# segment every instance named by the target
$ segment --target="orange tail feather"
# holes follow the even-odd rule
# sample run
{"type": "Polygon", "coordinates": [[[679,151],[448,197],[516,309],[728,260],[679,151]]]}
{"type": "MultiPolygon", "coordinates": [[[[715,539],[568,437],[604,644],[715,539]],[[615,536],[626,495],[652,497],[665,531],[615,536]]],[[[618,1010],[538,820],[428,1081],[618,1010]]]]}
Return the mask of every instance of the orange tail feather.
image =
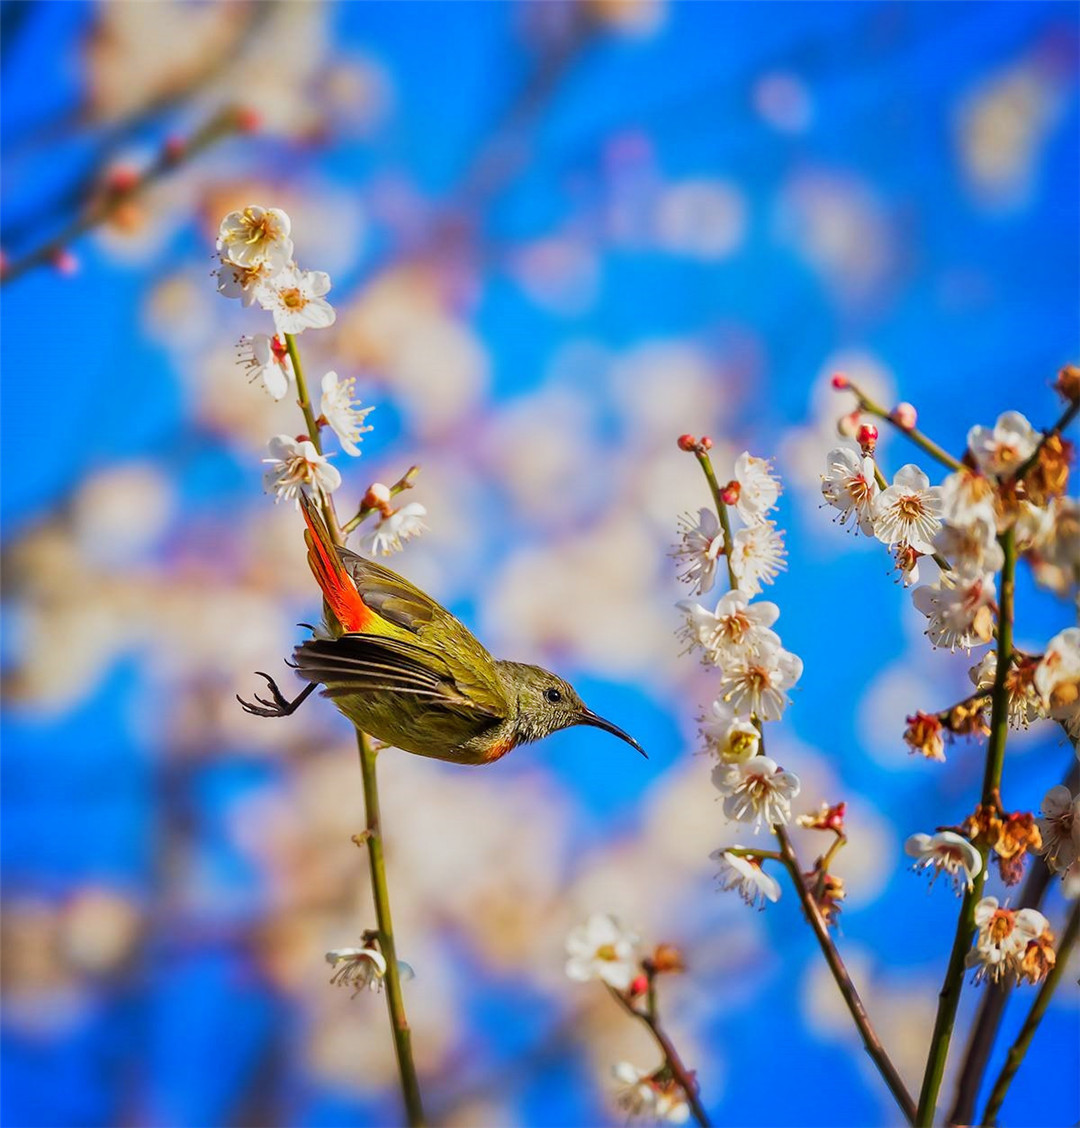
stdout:
{"type": "Polygon", "coordinates": [[[364,602],[352,578],[344,567],[322,517],[314,503],[301,494],[301,504],[307,528],[305,538],[308,548],[308,564],[321,589],[328,607],[346,633],[364,632],[374,615],[364,602]]]}

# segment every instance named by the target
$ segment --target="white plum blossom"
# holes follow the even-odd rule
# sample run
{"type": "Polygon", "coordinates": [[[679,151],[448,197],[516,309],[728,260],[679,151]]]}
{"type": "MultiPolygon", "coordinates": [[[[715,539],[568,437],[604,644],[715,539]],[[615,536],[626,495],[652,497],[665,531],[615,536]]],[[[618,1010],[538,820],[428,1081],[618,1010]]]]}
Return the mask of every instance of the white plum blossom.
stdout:
{"type": "Polygon", "coordinates": [[[612,915],[597,913],[590,916],[587,921],[571,930],[566,941],[567,961],[565,971],[570,979],[581,982],[599,979],[620,991],[626,991],[639,971],[639,935],[623,928],[612,915]]]}
{"type": "Polygon", "coordinates": [[[387,556],[402,550],[405,542],[425,531],[427,527],[422,519],[428,514],[426,508],[420,503],[412,502],[396,510],[381,515],[376,526],[361,539],[362,553],[371,556],[387,556]]]}
{"type": "Polygon", "coordinates": [[[334,371],[324,374],[321,384],[322,390],[320,412],[337,436],[344,451],[355,458],[361,454],[358,444],[362,435],[374,429],[369,425],[365,426],[364,421],[373,408],[362,408],[354,401],[355,377],[341,381],[334,371]]]}
{"type": "Polygon", "coordinates": [[[242,362],[251,374],[251,380],[261,379],[264,387],[274,400],[280,400],[284,398],[294,377],[291,359],[277,337],[272,338],[264,334],[255,334],[251,338],[241,338],[242,362]]]}
{"type": "Polygon", "coordinates": [[[268,446],[269,457],[262,460],[271,467],[264,473],[263,481],[265,492],[275,494],[275,502],[285,499],[298,503],[300,492],[314,500],[321,495],[328,495],[340,487],[342,480],[339,472],[324,456],[320,455],[310,440],[292,438],[286,435],[278,435],[270,440],[268,446]]]}
{"type": "MultiPolygon", "coordinates": [[[[1029,664],[1013,665],[1006,679],[1009,724],[1015,727],[1027,728],[1034,720],[1045,716],[1045,710],[1041,699],[1034,685],[1033,672],[1029,664]]],[[[976,689],[988,693],[992,690],[995,682],[997,666],[997,653],[991,648],[978,663],[969,670],[969,675],[976,689]]]]}
{"type": "Polygon", "coordinates": [[[897,471],[892,484],[876,496],[873,503],[874,535],[888,546],[904,544],[924,555],[933,555],[933,539],[940,527],[942,506],[939,487],[931,487],[925,473],[913,464],[907,464],[897,471]]]}
{"type": "Polygon", "coordinates": [[[681,1089],[673,1079],[664,1082],[624,1061],[616,1064],[611,1072],[620,1085],[614,1095],[616,1106],[631,1120],[647,1120],[653,1122],[679,1124],[687,1122],[690,1115],[690,1108],[681,1089]]]}
{"type": "Polygon", "coordinates": [[[986,978],[999,983],[1009,975],[1018,975],[1020,961],[1027,949],[1029,942],[1040,938],[1050,927],[1043,913],[1031,908],[1012,910],[999,907],[999,901],[993,896],[980,899],[974,910],[974,920],[978,930],[975,945],[965,959],[966,966],[975,968],[976,983],[986,978]]]}
{"type": "Polygon", "coordinates": [[[941,510],[942,520],[957,529],[963,529],[980,520],[984,520],[992,525],[996,523],[994,495],[994,484],[989,478],[966,467],[962,467],[946,477],[940,486],[941,510]]]}
{"type": "Polygon", "coordinates": [[[1014,473],[1024,461],[1033,454],[1041,436],[1022,413],[1015,411],[1008,411],[1000,414],[993,429],[979,425],[973,426],[968,433],[968,448],[981,472],[997,477],[1007,477],[1014,473]]]}
{"type": "Polygon", "coordinates": [[[758,754],[760,747],[760,733],[749,717],[737,715],[723,700],[712,701],[708,713],[700,718],[700,733],[707,749],[721,761],[727,763],[739,762],[751,759],[758,754]]]}
{"type": "Polygon", "coordinates": [[[696,523],[688,514],[679,520],[681,543],[675,547],[672,554],[680,563],[682,570],[678,577],[681,581],[691,584],[696,594],[703,594],[713,588],[718,562],[724,551],[724,539],[718,516],[709,508],[701,508],[696,523]]]}
{"type": "Polygon", "coordinates": [[[748,525],[756,524],[766,519],[766,514],[776,506],[781,489],[781,484],[778,478],[771,473],[771,461],[751,456],[747,450],[736,458],[734,469],[734,478],[739,484],[738,498],[735,505],[741,519],[748,525]]]}
{"type": "Polygon", "coordinates": [[[267,265],[273,273],[284,267],[292,258],[293,244],[290,238],[291,224],[289,216],[282,210],[251,205],[242,210],[229,213],[221,222],[216,246],[224,259],[245,268],[267,265]]]}
{"type": "Polygon", "coordinates": [[[347,947],[326,952],[326,960],[334,969],[330,983],[353,987],[353,997],[365,988],[373,991],[379,988],[386,973],[387,967],[385,957],[376,949],[369,947],[347,947]]]}
{"type": "Polygon", "coordinates": [[[271,268],[267,263],[258,264],[252,267],[243,267],[223,259],[216,271],[218,292],[227,298],[240,300],[243,306],[249,307],[258,299],[263,286],[267,284],[274,274],[271,268]]]}
{"type": "Polygon", "coordinates": [[[776,879],[764,871],[758,859],[731,853],[727,850],[719,849],[710,853],[710,858],[720,864],[717,878],[721,888],[726,891],[735,890],[748,905],[764,909],[765,901],[776,902],[780,898],[781,888],[776,879]]]}
{"type": "Polygon", "coordinates": [[[291,263],[259,285],[255,294],[262,307],[272,313],[278,334],[298,335],[308,328],[325,328],[334,323],[336,313],[323,296],[331,289],[330,275],[320,271],[303,271],[291,263]]]}
{"type": "Polygon", "coordinates": [[[1042,853],[1050,870],[1057,873],[1064,873],[1075,867],[1080,856],[1080,797],[1074,797],[1067,786],[1057,785],[1047,792],[1043,800],[1040,817],[1036,819],[1042,836],[1042,853]]]}
{"type": "Polygon", "coordinates": [[[932,835],[921,833],[910,836],[905,843],[905,852],[915,859],[914,870],[932,870],[931,882],[939,873],[945,873],[950,877],[958,895],[964,887],[971,889],[975,878],[982,870],[982,858],[978,850],[966,839],[952,831],[942,831],[932,835]]]}
{"type": "Polygon", "coordinates": [[[691,601],[681,601],[676,605],[687,614],[687,630],[691,638],[701,645],[719,665],[724,655],[736,653],[755,652],[765,645],[779,645],[779,636],[770,629],[780,614],[776,604],[766,601],[752,603],[748,595],[737,588],[724,594],[712,612],[691,601]]]}
{"type": "Polygon", "coordinates": [[[980,572],[964,572],[957,570],[948,574],[951,583],[918,587],[913,593],[912,599],[917,610],[929,619],[926,634],[934,646],[955,650],[959,648],[969,650],[974,646],[989,642],[993,636],[993,608],[996,594],[993,574],[980,572]]]}
{"type": "Polygon", "coordinates": [[[800,782],[795,774],[781,770],[770,757],[759,755],[747,761],[734,764],[720,764],[713,771],[712,782],[724,797],[723,807],[726,817],[737,821],[752,823],[757,831],[762,824],[769,826],[788,823],[791,815],[791,801],[800,792],[800,782]]]}
{"type": "Polygon", "coordinates": [[[729,705],[736,714],[743,716],[755,715],[760,721],[779,720],[789,702],[786,691],[794,685],[802,674],[803,662],[798,656],[775,644],[763,644],[757,652],[731,656],[723,665],[720,684],[720,698],[729,705]]]}
{"type": "Polygon", "coordinates": [[[826,503],[840,511],[837,518],[841,525],[846,525],[849,520],[853,521],[852,528],[868,536],[874,535],[873,505],[879,491],[874,472],[873,460],[856,448],[844,446],[833,449],[827,456],[826,471],[821,480],[821,490],[826,503]]]}
{"type": "Polygon", "coordinates": [[[751,596],[761,593],[763,583],[772,583],[779,572],[786,568],[786,550],[783,543],[783,535],[774,522],[762,521],[737,531],[732,537],[731,564],[740,590],[751,596]]]}
{"type": "Polygon", "coordinates": [[[956,568],[996,573],[1004,565],[1004,552],[997,538],[997,529],[993,517],[981,511],[972,515],[965,525],[943,524],[935,536],[933,542],[935,549],[956,568]]]}
{"type": "Polygon", "coordinates": [[[1044,704],[1050,717],[1060,721],[1073,738],[1080,736],[1080,627],[1068,627],[1051,639],[1034,673],[1034,685],[1044,704]]]}

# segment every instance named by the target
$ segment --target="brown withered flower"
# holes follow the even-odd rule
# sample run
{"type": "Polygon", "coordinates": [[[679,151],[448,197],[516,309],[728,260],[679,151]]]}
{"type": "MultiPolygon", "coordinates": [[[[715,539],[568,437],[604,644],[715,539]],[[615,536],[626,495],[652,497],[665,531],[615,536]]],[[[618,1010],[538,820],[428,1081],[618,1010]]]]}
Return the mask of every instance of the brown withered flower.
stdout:
{"type": "Polygon", "coordinates": [[[1026,980],[1034,985],[1042,980],[1055,965],[1056,955],[1054,944],[1055,936],[1048,926],[1038,937],[1029,941],[1024,952],[1020,957],[1018,963],[1018,976],[1020,980],[1026,980]]]}
{"type": "Polygon", "coordinates": [[[981,737],[988,735],[990,730],[986,720],[985,710],[990,698],[980,697],[960,702],[947,711],[946,726],[950,732],[957,735],[981,737]]]}
{"type": "Polygon", "coordinates": [[[646,962],[647,967],[655,974],[684,972],[686,968],[682,953],[676,946],[668,943],[659,943],[655,949],[652,955],[646,962]]]}
{"type": "Polygon", "coordinates": [[[945,758],[941,721],[936,715],[920,712],[907,717],[907,728],[904,734],[904,740],[909,746],[912,752],[917,752],[929,759],[943,762],[945,758]]]}
{"type": "Polygon", "coordinates": [[[1002,878],[1008,886],[1017,884],[1022,877],[1026,853],[1040,851],[1042,846],[1041,830],[1031,812],[1014,812],[1002,818],[997,842],[993,847],[1002,878]]]}
{"type": "Polygon", "coordinates": [[[1073,444],[1054,432],[1042,442],[1034,463],[1024,476],[1023,482],[1028,500],[1041,507],[1046,505],[1051,498],[1063,496],[1068,486],[1070,465],[1075,455],[1073,444]]]}
{"type": "Polygon", "coordinates": [[[1066,400],[1073,403],[1080,402],[1080,369],[1077,365],[1069,364],[1061,368],[1054,386],[1055,390],[1066,400]]]}

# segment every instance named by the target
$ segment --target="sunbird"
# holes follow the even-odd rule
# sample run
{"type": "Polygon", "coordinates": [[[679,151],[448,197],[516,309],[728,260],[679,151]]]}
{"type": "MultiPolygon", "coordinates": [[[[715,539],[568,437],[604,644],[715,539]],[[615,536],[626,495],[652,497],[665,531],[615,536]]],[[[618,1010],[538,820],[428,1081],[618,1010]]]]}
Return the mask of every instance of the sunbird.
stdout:
{"type": "Polygon", "coordinates": [[[268,682],[272,700],[256,696],[254,703],[237,698],[247,712],[262,716],[289,716],[320,683],[322,691],[357,728],[384,743],[420,755],[460,764],[479,765],[494,762],[515,748],[571,726],[589,725],[613,734],[645,755],[644,749],[626,732],[587,708],[569,682],[536,665],[496,659],[457,618],[429,596],[390,569],[335,545],[315,504],[301,496],[309,566],[323,593],[327,638],[313,638],[294,648],[292,665],[309,684],[293,701],[286,700],[269,674],[258,672],[268,682]]]}

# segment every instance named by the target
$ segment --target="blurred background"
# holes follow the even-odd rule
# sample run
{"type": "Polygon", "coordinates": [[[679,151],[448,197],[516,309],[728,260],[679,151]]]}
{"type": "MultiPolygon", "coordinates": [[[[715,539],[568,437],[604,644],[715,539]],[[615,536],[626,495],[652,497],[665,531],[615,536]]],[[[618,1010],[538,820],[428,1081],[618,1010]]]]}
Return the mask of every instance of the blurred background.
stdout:
{"type": "MultiPolygon", "coordinates": [[[[374,924],[364,858],[348,838],[363,825],[360,781],[350,727],[318,698],[287,721],[249,718],[233,698],[257,690],[319,612],[294,510],[262,494],[260,461],[269,435],[299,430],[295,404],[275,402],[236,365],[236,341],[270,320],[214,293],[213,240],[224,212],[252,202],[288,210],[300,265],[332,274],[336,326],[300,339],[309,377],[335,367],[376,407],[360,462],[339,456],[344,504],[417,462],[430,531],[391,563],[458,613],[497,654],[552,665],[650,750],[648,762],[592,730],[571,730],[478,771],[387,752],[379,761],[398,951],[417,970],[406,996],[430,1116],[451,1126],[612,1124],[611,1064],[657,1065],[654,1048],[597,987],[564,978],[564,933],[592,911],[607,911],[685,949],[690,972],[663,983],[663,1012],[719,1123],[772,1125],[895,1123],[897,1113],[865,1057],[790,890],[764,914],[715,891],[709,852],[747,835],[725,825],[695,730],[716,683],[676,642],[675,523],[709,498],[678,433],[712,434],[721,476],[741,449],[778,458],[791,567],[767,594],[781,606],[780,635],[807,668],[769,751],[804,780],[799,810],[846,799],[853,841],[835,867],[849,884],[839,941],[888,1047],[916,1085],[959,902],[907,871],[904,837],[963,819],[980,785],[982,751],[958,742],[943,765],[910,759],[901,738],[906,713],[943,708],[968,693],[967,658],[933,652],[881,545],[846,535],[820,507],[819,475],[846,400],[827,388],[839,368],[887,401],[912,400],[928,433],[958,451],[968,427],[1016,407],[1044,426],[1059,412],[1047,383],[1080,352],[1078,12],[1065,4],[683,4],[605,0],[535,4],[4,3],[2,14],[2,248],[9,267],[86,212],[116,169],[141,168],[229,104],[249,108],[259,127],[218,141],[3,292],[3,933],[2,1100],[5,1125],[368,1125],[397,1121],[396,1078],[382,997],[331,988],[323,955],[374,924]]],[[[1009,1124],[1077,1122],[1076,974],[1068,974],[1004,1109],[1009,1124]]],[[[1009,805],[1035,807],[1073,757],[1053,726],[1012,738],[1004,777],[1009,805]]],[[[1018,592],[1019,640],[1036,650],[1076,611],[1023,575],[1018,592]]],[[[881,459],[890,473],[918,453],[885,434],[881,459]]],[[[1014,1033],[1032,992],[1015,994],[1003,1030],[1014,1033]]],[[[1056,885],[1045,910],[1060,925],[1056,885]]]]}

